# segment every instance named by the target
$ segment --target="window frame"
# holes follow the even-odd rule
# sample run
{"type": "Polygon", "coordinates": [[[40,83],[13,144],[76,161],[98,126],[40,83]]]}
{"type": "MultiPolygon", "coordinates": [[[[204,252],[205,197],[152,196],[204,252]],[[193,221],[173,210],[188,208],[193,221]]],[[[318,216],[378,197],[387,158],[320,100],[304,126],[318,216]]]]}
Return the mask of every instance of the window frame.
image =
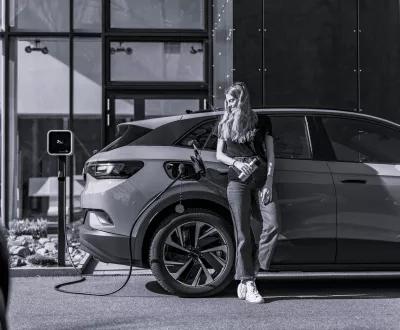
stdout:
{"type": "Polygon", "coordinates": [[[328,160],[341,163],[364,164],[379,164],[396,165],[400,164],[400,163],[376,162],[364,162],[345,160],[339,160],[336,155],[335,151],[332,145],[328,134],[322,121],[323,118],[328,118],[341,119],[352,120],[369,123],[375,125],[390,129],[396,131],[400,134],[400,127],[396,127],[396,126],[383,121],[380,121],[376,119],[368,118],[361,118],[354,116],[337,115],[331,114],[327,115],[321,114],[316,115],[316,117],[322,117],[318,125],[320,125],[320,129],[325,133],[329,147],[332,151],[333,155],[333,158],[328,160]]]}

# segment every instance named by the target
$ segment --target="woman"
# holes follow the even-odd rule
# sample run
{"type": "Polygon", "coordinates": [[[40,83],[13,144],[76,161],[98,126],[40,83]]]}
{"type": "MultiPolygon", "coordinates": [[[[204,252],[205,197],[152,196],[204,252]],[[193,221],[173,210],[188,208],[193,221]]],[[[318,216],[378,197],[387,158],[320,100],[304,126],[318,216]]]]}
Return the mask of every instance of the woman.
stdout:
{"type": "Polygon", "coordinates": [[[246,86],[240,82],[236,82],[225,91],[225,112],[218,125],[218,140],[216,158],[229,166],[228,177],[227,196],[232,218],[235,223],[236,254],[235,273],[234,279],[240,280],[237,290],[238,297],[252,303],[261,303],[265,301],[259,293],[255,284],[256,275],[260,267],[265,270],[269,269],[273,251],[277,242],[279,228],[275,204],[276,192],[273,188],[273,175],[275,162],[273,140],[270,123],[257,120],[258,116],[250,107],[249,95],[246,86]],[[243,172],[248,175],[252,172],[249,164],[256,156],[261,163],[257,169],[243,182],[239,177],[239,173],[243,172]],[[256,221],[255,225],[261,228],[261,235],[254,235],[255,230],[251,225],[251,215],[256,221]],[[222,152],[226,145],[226,153],[222,152]]]}

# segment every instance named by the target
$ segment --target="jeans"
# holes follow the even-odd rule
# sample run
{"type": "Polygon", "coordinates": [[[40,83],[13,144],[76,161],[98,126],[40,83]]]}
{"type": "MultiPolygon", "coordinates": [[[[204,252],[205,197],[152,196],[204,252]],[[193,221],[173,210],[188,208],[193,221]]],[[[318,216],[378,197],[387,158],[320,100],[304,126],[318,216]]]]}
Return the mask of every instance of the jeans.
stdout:
{"type": "MultiPolygon", "coordinates": [[[[245,182],[229,181],[227,188],[227,196],[232,218],[235,223],[236,257],[234,278],[237,280],[252,279],[254,280],[260,267],[265,270],[269,269],[274,250],[277,243],[280,228],[276,205],[277,197],[276,189],[273,184],[272,193],[272,201],[266,205],[262,202],[260,192],[266,180],[267,167],[264,161],[257,170],[251,175],[251,179],[245,182]]],[[[236,159],[243,161],[243,157],[233,157],[236,159]]]]}

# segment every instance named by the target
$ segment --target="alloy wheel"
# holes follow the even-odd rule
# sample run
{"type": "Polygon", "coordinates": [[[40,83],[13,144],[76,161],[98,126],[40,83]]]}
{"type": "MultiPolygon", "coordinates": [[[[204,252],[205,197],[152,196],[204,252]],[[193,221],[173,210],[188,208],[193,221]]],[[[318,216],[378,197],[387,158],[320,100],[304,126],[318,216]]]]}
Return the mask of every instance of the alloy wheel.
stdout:
{"type": "Polygon", "coordinates": [[[164,264],[168,272],[175,280],[184,285],[192,287],[197,287],[207,285],[217,280],[220,274],[223,274],[228,262],[228,249],[226,241],[223,234],[216,228],[208,223],[197,221],[190,221],[172,228],[168,234],[164,243],[162,255],[164,264]]]}

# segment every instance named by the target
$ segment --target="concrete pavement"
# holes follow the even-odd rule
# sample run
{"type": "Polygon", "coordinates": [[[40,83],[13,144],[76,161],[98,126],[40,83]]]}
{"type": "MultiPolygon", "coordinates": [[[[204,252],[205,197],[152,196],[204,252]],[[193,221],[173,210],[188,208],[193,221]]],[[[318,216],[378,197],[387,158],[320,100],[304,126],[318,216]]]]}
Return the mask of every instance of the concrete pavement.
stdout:
{"type": "MultiPolygon", "coordinates": [[[[72,277],[22,278],[13,278],[9,314],[10,329],[165,329],[339,329],[400,329],[400,283],[398,279],[333,279],[305,280],[299,279],[283,280],[278,278],[258,279],[257,286],[266,299],[266,304],[252,305],[236,298],[236,283],[234,282],[220,295],[208,298],[181,298],[167,294],[157,283],[152,275],[135,275],[124,289],[113,296],[105,297],[90,297],[58,293],[53,289],[54,285],[64,281],[69,281],[72,277]]],[[[69,289],[98,293],[111,291],[120,285],[125,278],[119,276],[89,276],[87,281],[69,289]]]]}

